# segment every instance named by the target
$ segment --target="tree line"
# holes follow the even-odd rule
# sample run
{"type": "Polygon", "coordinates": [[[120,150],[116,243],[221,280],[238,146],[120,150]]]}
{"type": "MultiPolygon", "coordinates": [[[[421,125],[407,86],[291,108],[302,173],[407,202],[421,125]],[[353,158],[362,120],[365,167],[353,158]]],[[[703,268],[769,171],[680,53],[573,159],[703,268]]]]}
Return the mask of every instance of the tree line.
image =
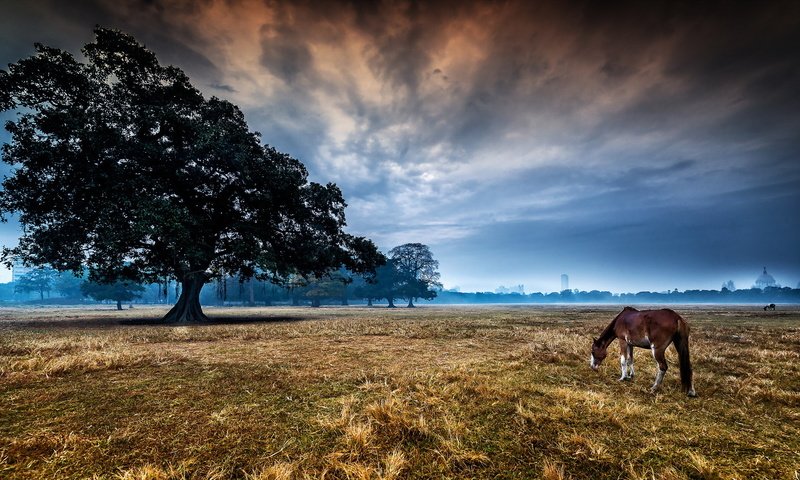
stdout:
{"type": "Polygon", "coordinates": [[[438,304],[511,303],[544,304],[565,303],[606,304],[682,304],[705,303],[800,303],[800,288],[794,289],[787,287],[769,287],[762,290],[758,288],[730,290],[726,288],[719,290],[694,290],[659,292],[642,291],[635,293],[616,293],[594,290],[590,291],[566,290],[559,292],[543,293],[537,292],[528,294],[481,292],[461,292],[441,291],[433,302],[438,304]]]}
{"type": "MultiPolygon", "coordinates": [[[[432,300],[441,288],[438,264],[428,246],[420,243],[409,243],[392,248],[388,253],[386,263],[376,268],[375,274],[364,274],[341,267],[317,276],[290,275],[282,282],[259,279],[254,277],[242,278],[230,275],[220,275],[201,292],[200,299],[202,303],[223,305],[229,303],[248,305],[270,305],[274,303],[307,304],[317,308],[324,303],[335,303],[346,305],[353,300],[366,300],[369,306],[375,301],[386,300],[390,308],[396,307],[394,302],[399,299],[407,300],[407,307],[414,307],[414,302],[420,299],[432,300]]],[[[91,280],[88,275],[57,271],[49,267],[39,267],[20,277],[14,285],[14,292],[38,295],[40,302],[55,291],[61,300],[90,298],[99,301],[115,301],[118,309],[122,309],[122,303],[136,300],[151,303],[165,303],[180,297],[182,285],[167,278],[147,285],[123,280],[110,283],[99,283],[91,280]]],[[[273,278],[270,274],[261,278],[273,278]]]]}

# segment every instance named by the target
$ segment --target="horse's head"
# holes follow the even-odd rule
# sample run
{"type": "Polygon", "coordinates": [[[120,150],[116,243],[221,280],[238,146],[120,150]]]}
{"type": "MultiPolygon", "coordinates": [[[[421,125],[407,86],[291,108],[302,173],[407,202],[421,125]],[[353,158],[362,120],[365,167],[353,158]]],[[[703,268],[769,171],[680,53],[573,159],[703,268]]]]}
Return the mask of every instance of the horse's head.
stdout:
{"type": "Polygon", "coordinates": [[[603,346],[599,341],[599,339],[594,339],[592,345],[591,352],[590,365],[593,370],[596,370],[605,358],[607,355],[607,347],[603,346]]]}

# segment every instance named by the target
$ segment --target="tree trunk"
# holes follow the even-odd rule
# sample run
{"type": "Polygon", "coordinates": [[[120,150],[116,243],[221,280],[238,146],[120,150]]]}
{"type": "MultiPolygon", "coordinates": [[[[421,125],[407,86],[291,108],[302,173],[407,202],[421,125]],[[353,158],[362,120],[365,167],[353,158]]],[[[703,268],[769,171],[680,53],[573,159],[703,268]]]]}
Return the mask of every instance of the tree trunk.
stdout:
{"type": "Polygon", "coordinates": [[[372,307],[373,306],[372,302],[372,298],[368,298],[368,302],[367,305],[368,307],[372,307]]]}
{"type": "Polygon", "coordinates": [[[315,297],[312,299],[312,303],[311,305],[312,307],[316,308],[320,307],[320,299],[315,297]]]}
{"type": "Polygon", "coordinates": [[[409,302],[407,306],[409,308],[415,308],[415,305],[413,303],[413,297],[411,298],[409,298],[409,302]]]}
{"type": "Polygon", "coordinates": [[[389,303],[387,308],[396,308],[395,304],[394,306],[393,298],[389,297],[388,300],[389,303]]]}
{"type": "Polygon", "coordinates": [[[249,302],[249,306],[254,306],[255,304],[255,298],[254,293],[253,280],[249,278],[248,283],[249,302]]]}
{"type": "Polygon", "coordinates": [[[166,323],[192,323],[206,322],[211,321],[202,311],[199,299],[200,292],[207,280],[206,274],[202,272],[194,272],[186,275],[183,280],[180,295],[176,304],[164,317],[162,321],[166,323]]]}
{"type": "Polygon", "coordinates": [[[121,301],[122,300],[117,300],[116,302],[117,310],[122,310],[121,301]]]}

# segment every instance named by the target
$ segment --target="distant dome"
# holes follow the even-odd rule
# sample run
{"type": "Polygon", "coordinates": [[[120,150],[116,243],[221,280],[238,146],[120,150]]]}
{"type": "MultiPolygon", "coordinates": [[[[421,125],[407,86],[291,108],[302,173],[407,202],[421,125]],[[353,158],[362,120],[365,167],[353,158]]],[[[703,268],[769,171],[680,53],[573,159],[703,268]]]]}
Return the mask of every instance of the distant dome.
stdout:
{"type": "Polygon", "coordinates": [[[757,288],[764,289],[768,287],[774,287],[778,285],[775,280],[771,275],[767,273],[766,267],[764,267],[763,273],[756,279],[754,287],[757,288]]]}

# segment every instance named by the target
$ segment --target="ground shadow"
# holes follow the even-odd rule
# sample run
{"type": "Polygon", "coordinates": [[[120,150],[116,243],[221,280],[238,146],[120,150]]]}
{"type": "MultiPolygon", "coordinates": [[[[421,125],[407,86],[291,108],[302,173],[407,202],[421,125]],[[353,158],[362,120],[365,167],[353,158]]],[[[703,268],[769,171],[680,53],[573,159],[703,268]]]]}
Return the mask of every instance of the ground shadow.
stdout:
{"type": "Polygon", "coordinates": [[[324,318],[323,316],[313,315],[304,316],[270,315],[236,316],[232,316],[216,317],[212,315],[208,315],[210,322],[179,324],[162,322],[161,318],[149,317],[120,319],[116,321],[116,325],[157,326],[163,326],[168,327],[183,326],[196,327],[220,325],[261,324],[297,322],[301,321],[316,320],[324,318]]]}
{"type": "Polygon", "coordinates": [[[7,319],[0,322],[0,329],[50,330],[55,329],[85,329],[130,327],[134,326],[139,327],[143,326],[152,327],[206,327],[222,325],[248,325],[284,323],[319,320],[325,317],[321,315],[309,315],[297,316],[279,315],[225,316],[215,317],[211,314],[209,322],[184,324],[164,323],[160,317],[138,317],[116,318],[110,315],[99,315],[95,316],[82,316],[54,319],[7,319]]]}

